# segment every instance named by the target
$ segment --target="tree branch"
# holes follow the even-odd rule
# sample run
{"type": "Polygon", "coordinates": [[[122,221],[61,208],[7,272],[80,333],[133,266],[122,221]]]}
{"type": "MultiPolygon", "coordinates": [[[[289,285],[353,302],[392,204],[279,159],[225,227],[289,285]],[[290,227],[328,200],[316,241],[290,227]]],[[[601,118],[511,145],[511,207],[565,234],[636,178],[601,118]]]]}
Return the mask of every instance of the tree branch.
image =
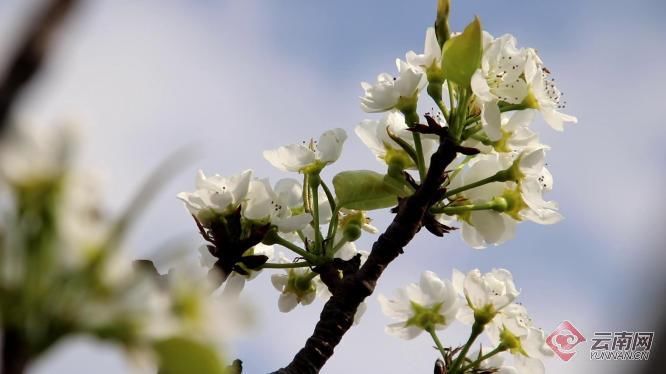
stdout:
{"type": "Polygon", "coordinates": [[[70,11],[79,0],[50,0],[28,27],[27,31],[13,56],[9,61],[7,68],[0,80],[0,133],[7,127],[10,111],[13,105],[31,79],[37,74],[43,64],[54,35],[70,11]]]}
{"type": "Polygon", "coordinates": [[[30,357],[28,350],[28,347],[21,332],[17,329],[5,326],[4,330],[2,333],[2,348],[1,352],[2,358],[2,364],[0,370],[0,374],[23,374],[28,364],[30,357]]]}
{"type": "Polygon", "coordinates": [[[313,333],[304,346],[295,356],[289,365],[275,372],[281,374],[294,374],[317,373],[334,353],[334,349],[348,329],[352,326],[354,315],[360,303],[374,291],[376,283],[386,268],[403,250],[421,228],[425,214],[433,202],[433,198],[445,180],[445,169],[456,157],[459,147],[447,137],[442,137],[439,147],[431,158],[430,168],[422,184],[413,195],[401,202],[394,220],[373,245],[372,250],[366,262],[357,272],[344,277],[332,296],[325,305],[313,333]]]}

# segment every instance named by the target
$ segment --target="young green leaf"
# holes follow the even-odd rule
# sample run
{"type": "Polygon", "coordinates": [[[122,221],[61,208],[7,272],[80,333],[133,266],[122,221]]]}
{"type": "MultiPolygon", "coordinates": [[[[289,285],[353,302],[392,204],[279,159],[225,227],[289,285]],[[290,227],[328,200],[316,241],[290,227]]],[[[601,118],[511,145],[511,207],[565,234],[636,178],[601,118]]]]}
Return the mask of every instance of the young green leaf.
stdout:
{"type": "Polygon", "coordinates": [[[466,87],[470,87],[471,77],[480,65],[482,54],[482,28],[479,18],[476,17],[465,29],[463,33],[446,41],[443,48],[442,65],[443,71],[445,78],[461,86],[466,87]]]}
{"type": "Polygon", "coordinates": [[[405,192],[385,182],[385,176],[376,172],[364,170],[359,170],[355,171],[347,171],[337,174],[333,179],[333,183],[338,202],[338,206],[350,209],[365,210],[371,210],[391,207],[397,205],[397,197],[405,192]]]}
{"type": "Polygon", "coordinates": [[[159,358],[160,368],[159,374],[183,374],[196,373],[219,374],[226,374],[227,371],[219,356],[211,347],[189,339],[183,338],[171,338],[159,342],[154,345],[159,358]]]}

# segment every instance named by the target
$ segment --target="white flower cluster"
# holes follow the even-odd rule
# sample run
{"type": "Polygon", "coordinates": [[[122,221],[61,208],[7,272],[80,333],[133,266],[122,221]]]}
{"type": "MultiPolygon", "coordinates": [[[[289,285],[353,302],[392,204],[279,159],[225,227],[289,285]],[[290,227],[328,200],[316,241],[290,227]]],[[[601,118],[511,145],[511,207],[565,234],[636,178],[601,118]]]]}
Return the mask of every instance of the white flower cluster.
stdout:
{"type": "Polygon", "coordinates": [[[218,216],[232,214],[242,207],[242,216],[248,220],[260,224],[271,224],[283,232],[291,232],[304,228],[312,219],[310,214],[302,213],[302,188],[296,179],[281,179],[273,188],[266,179],[252,179],[252,170],[247,170],[238,175],[227,177],[216,175],[206,177],[202,171],[198,172],[196,180],[196,190],[192,192],[183,192],[177,195],[185,204],[190,213],[204,224],[218,216]]]}
{"type": "Polygon", "coordinates": [[[111,220],[104,212],[98,180],[89,174],[74,170],[69,155],[74,147],[71,127],[39,129],[21,126],[10,129],[0,146],[0,186],[4,192],[2,205],[3,219],[0,229],[0,286],[3,300],[13,300],[0,306],[0,315],[4,316],[2,329],[25,332],[26,349],[44,350],[69,334],[89,334],[124,346],[132,358],[142,358],[139,363],[154,367],[162,364],[159,347],[174,339],[186,339],[219,355],[221,346],[232,334],[247,324],[247,311],[235,302],[210,296],[211,289],[206,279],[186,271],[179,271],[164,279],[156,273],[133,268],[131,260],[120,245],[122,216],[119,221],[111,220]]]}
{"type": "MultiPolygon", "coordinates": [[[[509,104],[525,104],[527,108],[538,110],[550,126],[557,130],[562,130],[565,122],[577,122],[576,118],[559,112],[566,106],[562,93],[555,85],[550,73],[535,50],[531,48],[518,48],[515,37],[508,34],[495,38],[484,30],[483,35],[483,54],[480,68],[474,74],[471,81],[471,87],[482,113],[483,123],[488,136],[495,140],[500,139],[502,126],[499,107],[509,104]]],[[[361,98],[361,108],[368,113],[383,112],[402,109],[405,102],[413,103],[426,85],[430,71],[439,68],[442,62],[442,52],[436,37],[434,27],[429,27],[426,32],[424,54],[418,54],[410,50],[406,55],[406,61],[397,58],[398,76],[385,73],[380,74],[375,85],[364,81],[361,85],[365,93],[361,98]]]]}
{"type": "Polygon", "coordinates": [[[433,27],[427,29],[424,53],[407,52],[406,61],[398,60],[398,75],[380,74],[376,84],[362,83],[364,95],[361,99],[361,107],[367,112],[388,112],[379,120],[365,120],[356,129],[356,133],[381,162],[401,170],[415,169],[417,158],[409,153],[415,149],[420,152],[427,168],[429,159],[439,144],[438,138],[428,134],[417,139],[413,133],[412,123],[403,114],[416,115],[416,108],[421,101],[420,94],[426,86],[442,113],[431,119],[452,132],[454,107],[447,109],[440,98],[429,90],[434,85],[450,97],[452,105],[455,99],[468,98],[458,105],[466,105],[466,109],[458,113],[461,145],[478,149],[481,153],[471,156],[461,155],[452,165],[445,187],[447,191],[446,198],[434,207],[432,211],[439,214],[437,218],[443,225],[462,226],[462,238],[475,249],[503,243],[513,237],[516,224],[526,219],[541,224],[552,224],[561,220],[557,204],[544,198],[544,194],[552,189],[553,177],[546,167],[545,154],[549,147],[539,142],[538,136],[530,127],[538,111],[553,129],[562,130],[565,122],[577,122],[576,118],[562,113],[565,104],[563,97],[535,50],[530,48],[518,48],[514,36],[506,35],[495,38],[485,31],[481,35],[482,56],[479,67],[471,77],[468,89],[443,80],[443,54],[433,27]]]}
{"type": "MultiPolygon", "coordinates": [[[[291,178],[279,180],[273,188],[267,179],[254,179],[252,170],[247,170],[238,175],[227,177],[217,175],[206,177],[202,171],[198,171],[195,192],[183,192],[177,195],[185,204],[190,213],[204,224],[218,216],[231,214],[240,209],[242,217],[248,221],[257,224],[268,224],[277,228],[282,233],[292,233],[304,229],[312,220],[312,214],[304,210],[303,187],[297,180],[291,178]]],[[[313,140],[299,144],[284,146],[274,150],[265,151],[264,156],[270,163],[279,169],[285,171],[308,173],[320,170],[338,159],[347,136],[343,129],[333,129],[322,134],[318,141],[313,140]]],[[[324,208],[329,204],[322,204],[324,208]]]]}
{"type": "MultiPolygon", "coordinates": [[[[261,225],[275,231],[263,239],[263,243],[251,243],[248,248],[242,247],[231,272],[226,279],[223,294],[238,295],[247,281],[253,279],[266,267],[277,268],[285,271],[271,275],[271,282],[280,293],[277,306],[281,312],[289,312],[299,304],[306,305],[312,303],[317,295],[326,301],[331,295],[326,285],[319,279],[319,274],[310,269],[318,258],[330,261],[337,259],[347,261],[364,252],[357,250],[354,241],[357,237],[346,236],[347,229],[358,221],[358,229],[376,233],[376,229],[369,224],[370,220],[363,212],[341,208],[333,211],[334,204],[319,186],[313,187],[312,176],[317,177],[323,168],[338,160],[347,136],[343,129],[334,129],[325,132],[317,139],[264,151],[264,157],[274,166],[283,171],[304,174],[303,184],[292,178],[280,179],[273,188],[268,180],[253,178],[253,170],[247,170],[238,175],[227,177],[216,175],[208,177],[199,171],[194,192],[181,192],[178,196],[205,231],[211,245],[205,245],[200,248],[202,264],[206,269],[212,269],[223,258],[233,243],[216,239],[216,226],[227,225],[232,216],[240,217],[239,237],[248,236],[261,225]],[[316,237],[327,231],[326,246],[321,248],[325,253],[315,254],[316,237]],[[265,261],[258,267],[249,267],[245,264],[247,258],[265,255],[265,261]],[[295,252],[298,256],[290,258],[274,249],[275,243],[295,252]],[[317,199],[312,199],[313,189],[317,192],[317,199]],[[309,261],[299,263],[299,257],[309,261]]],[[[364,304],[357,314],[357,320],[365,309],[364,304]]]]}
{"type": "MultiPolygon", "coordinates": [[[[468,325],[480,325],[494,347],[500,348],[492,356],[480,363],[477,369],[498,369],[504,373],[537,374],[545,371],[541,360],[553,354],[546,344],[544,332],[534,326],[524,306],[514,302],[519,293],[514,284],[511,273],[504,269],[496,269],[484,274],[477,269],[466,274],[454,270],[452,281],[446,279],[442,280],[435,274],[429,271],[423,273],[418,284],[410,284],[398,290],[395,297],[390,298],[380,295],[379,302],[384,314],[398,321],[387,326],[386,333],[405,339],[413,339],[424,331],[432,334],[447,327],[456,320],[468,325]],[[504,357],[513,357],[513,365],[504,365],[504,357]]],[[[470,363],[489,352],[482,352],[480,357],[478,351],[467,356],[470,363]]]]}

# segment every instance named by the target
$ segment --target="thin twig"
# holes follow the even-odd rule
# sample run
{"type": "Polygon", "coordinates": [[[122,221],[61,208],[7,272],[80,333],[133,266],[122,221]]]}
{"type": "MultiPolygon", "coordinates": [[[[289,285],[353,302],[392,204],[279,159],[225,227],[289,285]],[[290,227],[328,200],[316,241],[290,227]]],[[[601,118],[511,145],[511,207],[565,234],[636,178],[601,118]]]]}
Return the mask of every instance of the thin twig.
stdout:
{"type": "Polygon", "coordinates": [[[54,36],[66,17],[78,2],[80,0],[50,0],[44,7],[38,15],[33,19],[13,56],[9,61],[4,74],[0,79],[0,133],[6,128],[9,120],[10,111],[24,89],[34,76],[38,73],[45,61],[54,36]]]}

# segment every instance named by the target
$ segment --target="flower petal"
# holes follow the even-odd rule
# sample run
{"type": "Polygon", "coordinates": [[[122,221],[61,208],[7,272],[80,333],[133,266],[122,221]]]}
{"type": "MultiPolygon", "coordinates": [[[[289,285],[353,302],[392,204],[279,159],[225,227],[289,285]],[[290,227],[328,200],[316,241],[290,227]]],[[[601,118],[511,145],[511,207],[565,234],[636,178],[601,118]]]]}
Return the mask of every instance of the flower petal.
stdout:
{"type": "Polygon", "coordinates": [[[283,146],[276,149],[263,151],[264,158],[275,167],[283,171],[299,172],[303,168],[315,162],[316,158],[314,152],[304,145],[296,144],[283,146]]]}
{"type": "Polygon", "coordinates": [[[320,136],[317,148],[319,155],[319,160],[326,163],[331,163],[336,161],[339,157],[342,151],[343,144],[347,138],[346,132],[342,128],[337,128],[332,130],[327,131],[320,136]]]}
{"type": "Polygon", "coordinates": [[[286,313],[294,309],[298,304],[298,299],[296,295],[292,293],[281,293],[278,302],[278,307],[281,312],[286,313]]]}

